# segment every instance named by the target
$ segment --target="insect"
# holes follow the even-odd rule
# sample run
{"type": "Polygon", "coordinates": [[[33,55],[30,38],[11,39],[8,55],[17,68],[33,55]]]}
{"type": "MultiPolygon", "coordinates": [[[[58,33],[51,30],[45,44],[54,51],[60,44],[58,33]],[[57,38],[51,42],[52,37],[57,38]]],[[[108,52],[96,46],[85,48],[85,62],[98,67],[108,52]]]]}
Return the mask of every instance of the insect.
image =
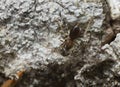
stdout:
{"type": "Polygon", "coordinates": [[[65,56],[67,55],[67,51],[68,51],[73,47],[75,42],[74,43],[75,39],[77,39],[79,37],[81,32],[80,33],[80,29],[78,25],[77,25],[72,29],[70,30],[69,37],[63,42],[61,46],[62,46],[61,52],[62,50],[62,55],[65,56]]]}
{"type": "Polygon", "coordinates": [[[71,40],[73,40],[77,39],[80,35],[80,28],[77,26],[74,27],[74,28],[70,30],[70,32],[69,36],[71,40]]]}

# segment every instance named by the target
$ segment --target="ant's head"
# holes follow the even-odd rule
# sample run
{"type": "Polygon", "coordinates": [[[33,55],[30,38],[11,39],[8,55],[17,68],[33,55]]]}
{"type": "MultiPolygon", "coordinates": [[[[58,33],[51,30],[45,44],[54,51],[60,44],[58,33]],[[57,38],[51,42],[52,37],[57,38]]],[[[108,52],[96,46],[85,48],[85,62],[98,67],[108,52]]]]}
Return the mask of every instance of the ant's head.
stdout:
{"type": "Polygon", "coordinates": [[[69,36],[71,40],[73,40],[77,39],[80,35],[80,29],[78,25],[75,26],[75,27],[70,30],[70,32],[69,36]]]}

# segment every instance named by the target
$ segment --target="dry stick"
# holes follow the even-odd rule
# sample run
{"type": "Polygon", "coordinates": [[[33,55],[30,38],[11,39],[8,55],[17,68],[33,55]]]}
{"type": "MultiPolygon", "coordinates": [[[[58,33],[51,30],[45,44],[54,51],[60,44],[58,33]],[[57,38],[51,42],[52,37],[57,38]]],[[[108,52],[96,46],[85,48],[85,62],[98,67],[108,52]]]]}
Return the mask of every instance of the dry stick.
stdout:
{"type": "Polygon", "coordinates": [[[23,75],[25,71],[26,70],[21,70],[23,71],[19,71],[17,74],[17,76],[20,78],[16,80],[12,79],[14,80],[10,79],[8,80],[3,83],[1,87],[14,87],[23,75]]]}
{"type": "MultiPolygon", "coordinates": [[[[91,23],[93,20],[93,16],[89,21],[84,33],[83,37],[86,38],[87,37],[87,33],[90,28],[91,23]]],[[[91,37],[91,32],[90,35],[89,39],[86,43],[83,43],[84,46],[85,44],[85,47],[87,42],[88,43],[90,41],[91,37]]]]}
{"type": "Polygon", "coordinates": [[[86,35],[90,27],[92,20],[93,22],[93,16],[89,21],[84,33],[84,37],[86,37],[86,35]]]}

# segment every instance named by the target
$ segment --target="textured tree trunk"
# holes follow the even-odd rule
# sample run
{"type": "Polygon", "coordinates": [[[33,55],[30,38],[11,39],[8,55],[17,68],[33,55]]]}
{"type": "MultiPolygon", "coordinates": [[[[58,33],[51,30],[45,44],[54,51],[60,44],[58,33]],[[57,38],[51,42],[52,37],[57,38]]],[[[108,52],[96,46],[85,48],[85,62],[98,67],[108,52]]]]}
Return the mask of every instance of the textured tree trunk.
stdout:
{"type": "Polygon", "coordinates": [[[90,86],[101,87],[110,87],[119,86],[120,83],[119,74],[120,43],[120,0],[105,0],[107,1],[101,0],[1,0],[0,3],[0,74],[1,72],[0,79],[0,85],[4,84],[3,87],[8,87],[13,85],[17,87],[29,87],[33,86],[38,87],[86,87],[90,86]],[[21,77],[21,79],[18,78],[17,72],[21,72],[24,68],[26,70],[21,77]]]}

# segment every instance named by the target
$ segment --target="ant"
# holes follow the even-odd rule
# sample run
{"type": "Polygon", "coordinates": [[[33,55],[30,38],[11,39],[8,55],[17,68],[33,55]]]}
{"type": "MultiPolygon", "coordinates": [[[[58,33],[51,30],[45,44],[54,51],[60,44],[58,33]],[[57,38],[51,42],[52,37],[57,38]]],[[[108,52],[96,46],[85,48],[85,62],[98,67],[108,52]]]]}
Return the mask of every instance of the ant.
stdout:
{"type": "Polygon", "coordinates": [[[69,55],[67,54],[66,54],[74,45],[75,42],[74,41],[80,36],[81,32],[81,31],[78,25],[75,26],[75,27],[70,30],[69,37],[61,44],[62,48],[61,51],[63,56],[69,55]]]}

